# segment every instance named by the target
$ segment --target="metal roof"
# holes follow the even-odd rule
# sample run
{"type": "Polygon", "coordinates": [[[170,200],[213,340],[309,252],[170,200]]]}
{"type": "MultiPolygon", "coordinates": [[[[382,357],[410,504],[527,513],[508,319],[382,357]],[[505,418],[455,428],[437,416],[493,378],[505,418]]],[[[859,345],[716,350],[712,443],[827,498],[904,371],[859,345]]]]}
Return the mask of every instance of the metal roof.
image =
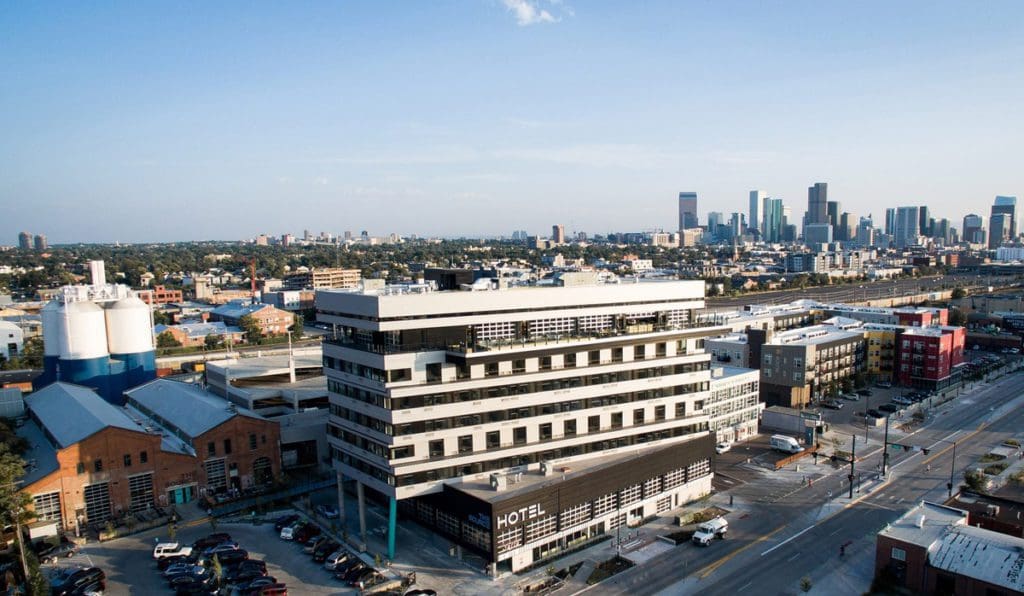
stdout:
{"type": "Polygon", "coordinates": [[[126,392],[129,405],[133,406],[149,417],[154,417],[159,424],[173,426],[182,434],[191,438],[195,438],[228,421],[238,414],[262,420],[262,417],[248,410],[240,409],[223,399],[206,391],[198,386],[187,383],[165,379],[157,379],[126,392]]]}
{"type": "Polygon", "coordinates": [[[980,528],[968,526],[952,528],[937,542],[929,549],[929,561],[932,566],[954,574],[966,576],[1009,589],[1019,593],[1024,592],[1024,539],[980,528]]]}
{"type": "Polygon", "coordinates": [[[229,326],[222,322],[207,322],[205,323],[184,323],[177,325],[165,325],[161,324],[154,327],[154,332],[158,335],[166,330],[175,329],[182,331],[190,338],[203,338],[209,335],[221,336],[227,333],[241,333],[241,329],[237,327],[229,326]]]}
{"type": "Polygon", "coordinates": [[[26,397],[26,404],[36,419],[57,443],[59,448],[66,448],[108,427],[116,427],[141,433],[139,426],[120,409],[106,401],[91,389],[82,386],[61,382],[56,382],[26,397]]]}
{"type": "Polygon", "coordinates": [[[22,486],[26,487],[59,469],[59,465],[54,448],[34,421],[30,420],[15,430],[16,434],[28,441],[28,450],[21,456],[25,463],[25,475],[22,480],[22,486]]]}

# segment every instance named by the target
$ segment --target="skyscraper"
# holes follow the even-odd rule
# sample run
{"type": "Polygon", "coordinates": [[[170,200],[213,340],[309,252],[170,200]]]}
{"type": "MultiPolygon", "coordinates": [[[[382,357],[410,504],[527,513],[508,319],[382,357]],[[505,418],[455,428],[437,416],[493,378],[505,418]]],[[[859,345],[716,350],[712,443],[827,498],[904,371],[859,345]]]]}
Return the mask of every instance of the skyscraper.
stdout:
{"type": "Polygon", "coordinates": [[[834,231],[838,227],[841,210],[841,204],[837,201],[827,201],[826,211],[828,222],[832,226],[834,231]]]}
{"type": "Polygon", "coordinates": [[[552,226],[552,241],[556,244],[565,244],[565,236],[564,225],[560,224],[556,224],[552,226]]]}
{"type": "Polygon", "coordinates": [[[979,243],[984,244],[986,240],[984,217],[976,214],[970,214],[964,217],[963,224],[963,241],[970,243],[979,243]]]}
{"type": "Polygon", "coordinates": [[[32,250],[33,235],[29,232],[21,232],[18,237],[19,239],[19,248],[23,250],[32,250]]]}
{"type": "Polygon", "coordinates": [[[930,216],[928,206],[920,206],[918,209],[918,228],[920,235],[927,236],[931,236],[930,223],[930,216]]]}
{"type": "MultiPolygon", "coordinates": [[[[1016,237],[1017,231],[1015,214],[1016,208],[1016,197],[1012,196],[997,196],[991,209],[991,216],[993,217],[997,214],[1006,214],[1009,216],[1008,223],[1009,228],[1008,233],[1008,238],[1012,240],[1016,237]]],[[[995,231],[995,225],[990,225],[991,230],[990,234],[995,231]]]]}
{"type": "Polygon", "coordinates": [[[896,212],[896,208],[887,208],[885,213],[884,232],[887,235],[892,236],[895,232],[896,212]]]}
{"type": "Polygon", "coordinates": [[[43,251],[47,250],[48,246],[47,239],[45,235],[40,234],[34,237],[34,246],[35,250],[39,251],[43,251]]]}
{"type": "Polygon", "coordinates": [[[990,218],[990,226],[988,238],[988,245],[990,249],[996,249],[1003,245],[1007,240],[1011,239],[1012,215],[1008,213],[996,213],[994,212],[990,218]]]}
{"type": "Polygon", "coordinates": [[[834,229],[834,239],[837,241],[849,242],[855,238],[854,223],[854,216],[848,212],[843,212],[839,217],[838,225],[834,229]]]}
{"type": "Polygon", "coordinates": [[[759,229],[763,235],[763,230],[760,230],[761,222],[761,215],[760,208],[762,201],[767,198],[763,192],[758,190],[753,190],[749,192],[749,204],[748,225],[750,229],[759,229]]]}
{"type": "Polygon", "coordinates": [[[869,218],[861,218],[856,231],[856,244],[862,247],[872,247],[875,243],[873,219],[869,218]]]}
{"type": "Polygon", "coordinates": [[[679,192],[679,230],[699,227],[699,221],[697,215],[697,192],[679,192]]]}
{"type": "Polygon", "coordinates": [[[812,224],[829,223],[828,219],[827,202],[827,183],[823,183],[819,182],[808,188],[808,207],[807,211],[806,224],[812,224]]]}
{"type": "Polygon", "coordinates": [[[894,241],[897,248],[905,248],[909,246],[913,246],[919,243],[919,208],[915,206],[908,207],[899,207],[896,211],[894,237],[894,241]]]}
{"type": "Polygon", "coordinates": [[[715,211],[709,211],[707,217],[707,234],[712,239],[719,239],[719,227],[723,225],[725,221],[723,213],[715,211]]]}
{"type": "Polygon", "coordinates": [[[764,241],[770,243],[777,243],[783,241],[783,203],[781,199],[765,198],[762,204],[763,210],[763,220],[761,234],[764,241]]]}

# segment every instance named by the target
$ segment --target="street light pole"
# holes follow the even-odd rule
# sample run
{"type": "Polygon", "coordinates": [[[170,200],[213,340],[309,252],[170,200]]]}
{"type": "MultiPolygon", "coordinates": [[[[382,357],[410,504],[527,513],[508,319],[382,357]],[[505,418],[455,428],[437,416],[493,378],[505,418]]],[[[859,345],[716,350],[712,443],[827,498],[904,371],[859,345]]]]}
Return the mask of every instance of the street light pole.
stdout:
{"type": "Polygon", "coordinates": [[[950,477],[949,481],[947,485],[948,491],[948,498],[952,498],[952,492],[954,472],[955,465],[956,451],[956,443],[954,440],[953,445],[952,458],[950,472],[950,477]]]}
{"type": "Polygon", "coordinates": [[[886,415],[885,424],[885,429],[883,445],[882,467],[881,472],[883,478],[885,478],[887,467],[887,463],[889,456],[888,449],[889,445],[888,438],[890,417],[886,415]]]}
{"type": "Polygon", "coordinates": [[[852,435],[852,447],[850,464],[851,464],[849,480],[849,497],[852,501],[853,497],[853,480],[855,476],[856,447],[856,435],[852,435]]]}

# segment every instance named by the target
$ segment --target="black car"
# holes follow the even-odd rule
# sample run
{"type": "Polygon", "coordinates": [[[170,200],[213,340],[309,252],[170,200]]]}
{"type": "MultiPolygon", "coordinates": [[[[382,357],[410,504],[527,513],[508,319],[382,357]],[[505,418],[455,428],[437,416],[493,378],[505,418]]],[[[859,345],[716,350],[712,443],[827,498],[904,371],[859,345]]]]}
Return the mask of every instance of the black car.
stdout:
{"type": "Polygon", "coordinates": [[[340,572],[336,572],[335,577],[342,580],[347,584],[364,572],[369,568],[366,564],[360,561],[348,569],[342,576],[340,572]]]}
{"type": "Polygon", "coordinates": [[[58,584],[52,587],[51,592],[52,596],[69,596],[82,593],[89,587],[103,582],[106,576],[102,569],[95,567],[91,567],[74,571],[58,584]]]}
{"type": "Polygon", "coordinates": [[[236,584],[235,588],[239,592],[245,593],[252,590],[266,586],[273,585],[278,583],[275,577],[271,576],[261,576],[242,583],[236,584]]]}
{"type": "Polygon", "coordinates": [[[900,407],[896,405],[891,403],[887,403],[879,406],[878,410],[885,412],[894,413],[899,411],[900,407]]]}
{"type": "Polygon", "coordinates": [[[872,396],[873,392],[869,389],[861,389],[856,391],[857,394],[863,396],[872,396]]]}
{"type": "Polygon", "coordinates": [[[364,570],[349,581],[350,585],[359,589],[363,589],[375,585],[383,580],[383,576],[374,569],[367,569],[364,570]]]}
{"type": "Polygon", "coordinates": [[[218,553],[212,555],[208,558],[204,557],[200,559],[203,565],[211,565],[213,556],[216,556],[222,567],[229,565],[248,559],[248,552],[244,549],[236,549],[218,553]]]}
{"type": "Polygon", "coordinates": [[[327,556],[336,551],[340,546],[340,544],[333,540],[327,540],[317,546],[314,550],[312,556],[313,561],[319,563],[323,563],[327,556]]]}
{"type": "Polygon", "coordinates": [[[59,544],[45,543],[36,552],[39,559],[44,562],[50,562],[56,564],[59,558],[64,557],[69,558],[75,555],[78,550],[78,546],[64,537],[59,544]]]}
{"type": "Polygon", "coordinates": [[[345,574],[358,565],[366,566],[358,557],[346,555],[344,558],[331,569],[328,570],[335,575],[336,579],[343,579],[345,574]]]}
{"type": "Polygon", "coordinates": [[[210,572],[206,572],[199,574],[183,574],[172,577],[168,583],[171,589],[177,590],[178,586],[199,585],[205,586],[208,590],[212,590],[217,582],[215,576],[210,572]]]}
{"type": "Polygon", "coordinates": [[[200,582],[194,582],[175,586],[175,596],[209,596],[217,593],[218,591],[216,587],[212,585],[208,585],[200,582]]]}
{"type": "Polygon", "coordinates": [[[874,409],[870,409],[866,411],[866,416],[867,416],[875,418],[883,418],[886,416],[878,411],[879,410],[874,409]]]}
{"type": "Polygon", "coordinates": [[[201,551],[208,548],[217,546],[232,540],[230,534],[224,533],[214,533],[197,540],[192,544],[192,549],[201,551]]]}
{"type": "Polygon", "coordinates": [[[300,519],[300,516],[296,514],[291,514],[279,518],[275,520],[274,527],[276,532],[280,533],[283,528],[292,524],[300,519]]]}
{"type": "Polygon", "coordinates": [[[183,555],[174,555],[176,556],[164,557],[157,559],[157,568],[162,572],[172,565],[180,563],[190,562],[190,557],[183,555]]]}

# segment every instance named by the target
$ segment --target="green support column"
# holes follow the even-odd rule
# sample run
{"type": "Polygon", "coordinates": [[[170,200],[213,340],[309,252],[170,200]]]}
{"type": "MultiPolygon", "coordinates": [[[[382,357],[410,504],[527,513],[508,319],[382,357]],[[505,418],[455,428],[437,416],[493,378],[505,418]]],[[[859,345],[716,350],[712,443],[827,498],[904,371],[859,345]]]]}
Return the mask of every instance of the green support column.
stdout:
{"type": "Polygon", "coordinates": [[[397,502],[394,496],[389,497],[389,517],[388,532],[387,555],[389,560],[393,560],[395,555],[396,520],[397,516],[397,502]]]}

